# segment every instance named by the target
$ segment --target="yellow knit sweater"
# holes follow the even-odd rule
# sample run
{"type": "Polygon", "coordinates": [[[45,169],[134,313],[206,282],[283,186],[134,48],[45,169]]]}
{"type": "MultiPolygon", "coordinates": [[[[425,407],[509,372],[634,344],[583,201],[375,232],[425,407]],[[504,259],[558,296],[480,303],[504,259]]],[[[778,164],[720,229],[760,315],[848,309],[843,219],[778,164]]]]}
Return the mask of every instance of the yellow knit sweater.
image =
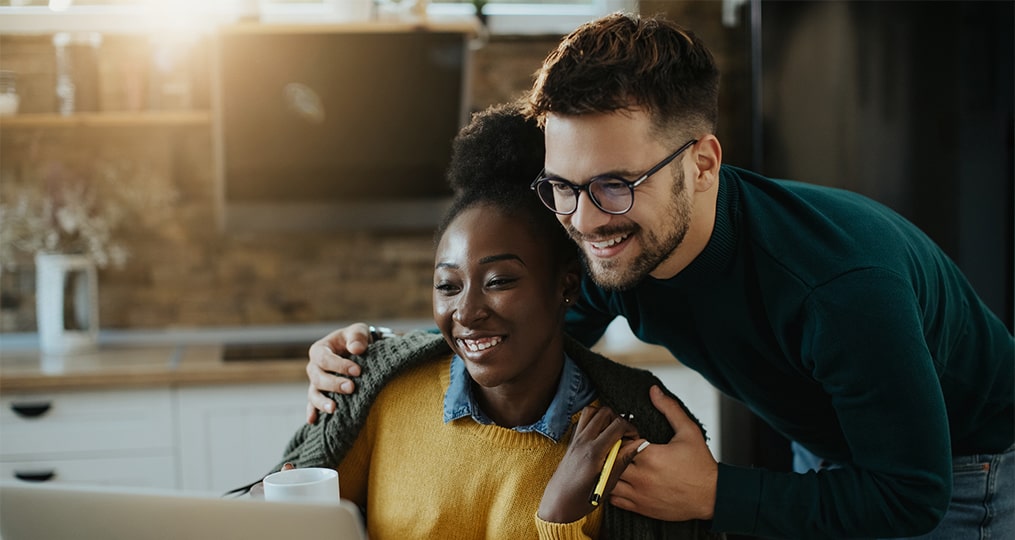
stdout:
{"type": "Polygon", "coordinates": [[[478,424],[470,416],[445,424],[442,417],[444,395],[450,379],[450,357],[416,366],[387,383],[372,406],[363,429],[339,467],[341,496],[367,508],[367,528],[371,540],[440,539],[567,539],[596,538],[600,527],[602,512],[599,508],[583,519],[570,524],[550,524],[537,518],[536,513],[545,487],[564,454],[573,429],[557,444],[537,432],[521,433],[503,427],[478,424]]]}

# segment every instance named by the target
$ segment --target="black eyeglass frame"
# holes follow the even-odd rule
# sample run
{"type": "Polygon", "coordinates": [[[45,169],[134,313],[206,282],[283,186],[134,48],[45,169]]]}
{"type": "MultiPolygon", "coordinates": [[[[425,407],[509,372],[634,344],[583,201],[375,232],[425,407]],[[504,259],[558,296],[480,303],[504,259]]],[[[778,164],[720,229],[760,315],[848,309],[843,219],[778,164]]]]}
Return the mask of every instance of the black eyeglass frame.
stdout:
{"type": "Polygon", "coordinates": [[[570,215],[576,213],[578,206],[578,199],[582,191],[586,191],[594,205],[600,210],[608,214],[615,215],[625,214],[633,208],[634,200],[634,190],[654,174],[666,166],[687,149],[697,143],[698,139],[692,139],[659,162],[635,180],[631,181],[612,174],[607,174],[595,176],[588,182],[582,185],[577,185],[563,178],[556,176],[543,176],[545,172],[545,167],[530,185],[530,189],[535,191],[541,202],[554,213],[562,215],[570,215]],[[619,211],[613,211],[605,209],[593,194],[590,188],[593,184],[602,180],[620,181],[630,190],[630,202],[625,210],[619,211]],[[552,181],[558,185],[567,185],[574,193],[575,206],[569,211],[559,211],[544,199],[540,193],[539,186],[552,181]]]}

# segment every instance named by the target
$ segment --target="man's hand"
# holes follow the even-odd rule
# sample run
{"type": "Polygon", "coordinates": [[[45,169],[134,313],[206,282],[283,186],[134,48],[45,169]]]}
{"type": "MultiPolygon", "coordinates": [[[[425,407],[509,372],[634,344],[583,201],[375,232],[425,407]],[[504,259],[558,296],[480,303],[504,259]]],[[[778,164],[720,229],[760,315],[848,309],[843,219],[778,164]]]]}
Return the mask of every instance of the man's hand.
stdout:
{"type": "Polygon", "coordinates": [[[637,455],[624,471],[609,500],[614,506],[652,518],[668,521],[684,521],[694,519],[711,519],[714,515],[718,470],[718,465],[710,452],[698,426],[685,414],[678,402],[667,397],[658,387],[652,386],[650,396],[655,407],[664,414],[675,432],[674,437],[666,444],[652,444],[637,455]]]}
{"type": "Polygon", "coordinates": [[[352,354],[361,354],[365,352],[370,341],[368,324],[362,323],[355,323],[349,326],[332,332],[312,345],[309,350],[309,361],[306,368],[309,381],[307,412],[307,422],[312,424],[317,421],[318,410],[329,413],[335,411],[335,402],[321,392],[331,392],[350,394],[355,390],[354,382],[343,376],[354,377],[360,375],[360,366],[344,356],[352,354]]]}
{"type": "Polygon", "coordinates": [[[589,501],[593,489],[597,483],[610,449],[620,439],[624,440],[604,492],[608,494],[624,468],[634,455],[641,440],[636,440],[638,435],[633,425],[616,414],[608,407],[599,408],[588,406],[583,409],[566,452],[544,491],[537,514],[542,520],[554,523],[570,523],[578,520],[595,509],[589,501]]]}

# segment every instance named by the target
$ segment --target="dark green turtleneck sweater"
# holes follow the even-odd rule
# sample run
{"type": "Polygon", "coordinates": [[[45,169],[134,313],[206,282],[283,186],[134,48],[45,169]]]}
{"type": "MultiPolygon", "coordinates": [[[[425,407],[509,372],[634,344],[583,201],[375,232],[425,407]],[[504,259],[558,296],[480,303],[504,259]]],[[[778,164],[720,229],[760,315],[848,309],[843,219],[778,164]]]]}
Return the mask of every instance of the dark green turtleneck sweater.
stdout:
{"type": "Polygon", "coordinates": [[[916,227],[882,205],[850,192],[798,183],[772,180],[725,165],[721,171],[714,233],[703,253],[677,276],[667,280],[646,279],[632,290],[607,293],[586,279],[581,300],[569,316],[569,332],[587,344],[595,341],[615,315],[623,315],[641,340],[666,346],[682,363],[698,371],[720,390],[745,404],[778,431],[822,457],[845,464],[842,469],[804,475],[720,465],[714,528],[726,532],[790,538],[911,535],[931,529],[945,512],[951,493],[951,456],[1001,452],[1014,443],[1013,394],[1015,343],[1002,322],[985,307],[953,262],[916,227]]]}

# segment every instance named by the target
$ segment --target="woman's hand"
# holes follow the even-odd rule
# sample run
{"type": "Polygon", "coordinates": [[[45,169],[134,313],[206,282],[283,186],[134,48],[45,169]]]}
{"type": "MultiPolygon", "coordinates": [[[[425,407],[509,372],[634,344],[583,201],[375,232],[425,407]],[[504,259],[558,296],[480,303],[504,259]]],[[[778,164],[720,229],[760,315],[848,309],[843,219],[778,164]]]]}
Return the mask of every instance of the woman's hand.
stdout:
{"type": "Polygon", "coordinates": [[[634,426],[607,407],[598,408],[590,406],[583,409],[566,452],[546,487],[537,513],[540,519],[554,523],[571,523],[585,516],[595,508],[590,502],[590,497],[596,485],[612,446],[619,440],[623,439],[604,493],[609,493],[622,472],[634,457],[641,442],[634,426]]]}
{"type": "Polygon", "coordinates": [[[332,392],[350,395],[355,389],[354,382],[346,377],[355,377],[360,375],[360,366],[344,356],[352,354],[364,354],[370,341],[369,328],[365,323],[355,323],[344,328],[334,331],[312,344],[309,350],[309,359],[306,370],[309,379],[307,413],[307,421],[310,425],[316,422],[318,411],[329,413],[335,410],[335,402],[322,392],[332,392]]]}

